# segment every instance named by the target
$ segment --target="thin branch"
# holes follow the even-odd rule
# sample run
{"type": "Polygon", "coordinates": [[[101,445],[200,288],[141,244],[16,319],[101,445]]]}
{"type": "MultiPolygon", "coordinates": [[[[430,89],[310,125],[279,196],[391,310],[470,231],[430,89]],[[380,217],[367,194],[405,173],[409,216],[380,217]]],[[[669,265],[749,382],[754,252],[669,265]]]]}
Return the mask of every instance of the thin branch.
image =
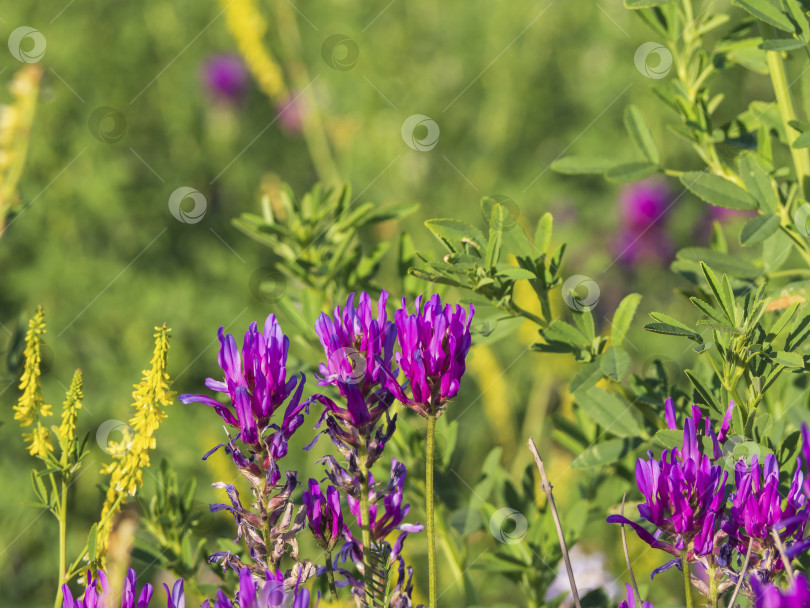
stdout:
{"type": "Polygon", "coordinates": [[[791,563],[786,554],[784,546],[776,529],[772,528],[771,532],[780,555],[783,562],[790,585],[793,585],[795,577],[791,563]]]}
{"type": "Polygon", "coordinates": [[[734,591],[728,604],[728,608],[734,608],[734,603],[742,585],[749,563],[753,546],[753,537],[751,537],[749,541],[748,548],[746,554],[745,560],[736,585],[734,591]]]}
{"type": "Polygon", "coordinates": [[[551,510],[559,541],[571,588],[574,601],[577,608],[581,608],[580,602],[572,568],[565,540],[560,521],[552,493],[552,487],[546,475],[543,462],[540,457],[534,440],[530,437],[528,442],[529,448],[533,455],[540,474],[542,483],[541,485],[546,495],[551,510]]]}
{"type": "MultiPolygon", "coordinates": [[[[626,536],[626,532],[624,522],[621,525],[621,532],[623,548],[627,566],[636,598],[637,606],[642,604],[641,598],[630,560],[626,536]]],[[[624,492],[621,508],[621,514],[623,518],[627,491],[624,492]]]]}

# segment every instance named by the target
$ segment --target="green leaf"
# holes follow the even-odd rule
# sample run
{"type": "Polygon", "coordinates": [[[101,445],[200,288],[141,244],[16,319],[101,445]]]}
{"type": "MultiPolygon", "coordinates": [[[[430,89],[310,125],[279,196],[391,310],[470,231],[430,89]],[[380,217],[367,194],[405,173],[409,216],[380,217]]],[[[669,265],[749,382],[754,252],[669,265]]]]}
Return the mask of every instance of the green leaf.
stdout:
{"type": "Polygon", "coordinates": [[[600,357],[596,360],[582,366],[579,372],[573,378],[569,386],[569,391],[573,393],[579,390],[586,391],[596,385],[604,377],[599,361],[600,357]]]}
{"type": "Polygon", "coordinates": [[[647,162],[632,162],[615,166],[605,172],[605,176],[608,181],[619,183],[625,183],[638,181],[656,173],[659,169],[658,165],[647,162]]]}
{"type": "Polygon", "coordinates": [[[549,212],[545,212],[538,222],[534,238],[534,245],[536,249],[542,253],[547,253],[551,241],[553,226],[553,217],[549,212]]]}
{"type": "Polygon", "coordinates": [[[632,293],[627,296],[621,301],[614,314],[611,325],[610,340],[611,344],[618,346],[623,343],[631,325],[642,296],[636,293],[632,293]]]}
{"type": "Polygon", "coordinates": [[[576,175],[579,174],[602,174],[617,165],[616,160],[611,160],[593,157],[575,156],[569,156],[556,160],[551,165],[551,169],[559,173],[576,175]]]}
{"type": "Polygon", "coordinates": [[[777,215],[761,215],[751,219],[743,226],[740,236],[740,244],[743,246],[752,246],[760,243],[766,239],[779,229],[780,223],[780,219],[777,215]]]}
{"type": "Polygon", "coordinates": [[[506,210],[502,205],[497,204],[492,207],[489,229],[489,238],[487,243],[485,263],[487,268],[494,266],[500,257],[501,247],[506,210]]]}
{"type": "Polygon", "coordinates": [[[660,157],[651,133],[641,112],[635,105],[630,105],[626,107],[624,114],[624,124],[633,141],[637,148],[649,162],[657,166],[660,162],[660,157]]]}
{"type": "Polygon", "coordinates": [[[707,172],[695,171],[682,174],[679,179],[687,189],[703,200],[713,205],[731,209],[750,210],[757,208],[756,200],[747,192],[729,180],[707,172]]]}
{"type": "Polygon", "coordinates": [[[738,163],[739,174],[745,185],[747,190],[756,200],[759,204],[760,208],[771,213],[777,213],[779,208],[779,199],[775,190],[770,176],[757,155],[753,153],[747,153],[740,156],[738,163]]]}
{"type": "Polygon", "coordinates": [[[800,135],[793,141],[792,146],[794,149],[798,149],[810,147],[810,131],[805,131],[800,135]]]}
{"type": "Polygon", "coordinates": [[[778,351],[773,358],[774,361],[786,367],[795,368],[800,368],[804,367],[804,360],[802,356],[794,352],[778,351]]]}
{"type": "Polygon", "coordinates": [[[719,411],[719,407],[718,403],[709,387],[698,378],[693,371],[688,369],[683,371],[684,373],[693,385],[698,395],[702,398],[704,403],[712,408],[716,411],[719,411]]]}
{"type": "Polygon", "coordinates": [[[806,43],[800,40],[794,39],[772,39],[768,40],[764,40],[758,47],[767,51],[775,51],[782,52],[800,49],[805,47],[806,43]]]}
{"type": "Polygon", "coordinates": [[[600,358],[600,365],[602,370],[606,376],[617,382],[623,380],[629,370],[631,363],[630,355],[621,346],[609,346],[600,358]]]}
{"type": "Polygon", "coordinates": [[[649,315],[658,322],[644,325],[644,329],[656,333],[686,337],[700,344],[703,340],[702,337],[686,325],[670,316],[663,313],[656,313],[654,312],[649,315]]]}
{"type": "Polygon", "coordinates": [[[679,430],[665,429],[657,431],[654,437],[655,441],[665,449],[670,449],[681,446],[683,442],[683,432],[679,430]]]}
{"type": "Polygon", "coordinates": [[[610,439],[594,445],[588,448],[576,457],[571,463],[571,467],[577,469],[596,468],[600,468],[605,465],[613,464],[620,460],[626,451],[627,443],[626,439],[610,439]]]}
{"type": "Polygon", "coordinates": [[[555,320],[546,328],[540,331],[543,338],[549,341],[561,342],[583,348],[589,347],[589,342],[585,336],[573,326],[563,321],[555,320]]]}
{"type": "Polygon", "coordinates": [[[585,413],[589,416],[606,431],[620,437],[632,438],[643,434],[641,427],[634,417],[632,406],[616,395],[607,392],[599,388],[594,387],[586,391],[575,393],[575,399],[585,413]]]}
{"type": "Polygon", "coordinates": [[[796,29],[795,34],[804,44],[810,42],[810,25],[807,20],[804,9],[798,0],[784,0],[788,10],[789,16],[793,21],[796,29]]]}
{"type": "Polygon", "coordinates": [[[97,538],[98,532],[97,523],[94,523],[91,528],[88,536],[87,545],[87,552],[89,561],[92,562],[96,560],[97,556],[97,538]]]}
{"type": "Polygon", "coordinates": [[[502,266],[496,264],[497,276],[515,280],[521,280],[525,279],[532,280],[537,278],[536,275],[529,270],[513,266],[500,267],[502,266]]]}
{"type": "Polygon", "coordinates": [[[487,240],[479,229],[462,221],[452,218],[445,218],[441,219],[433,219],[425,221],[425,226],[452,252],[456,252],[461,250],[461,242],[465,240],[475,243],[479,249],[484,249],[487,240]]]}
{"type": "Polygon", "coordinates": [[[582,311],[574,314],[573,318],[577,326],[591,343],[595,338],[595,325],[592,313],[587,307],[582,311]]]}
{"type": "Polygon", "coordinates": [[[758,19],[777,28],[787,32],[793,33],[795,28],[787,17],[782,11],[767,0],[732,0],[732,4],[742,8],[758,19]]]}
{"type": "Polygon", "coordinates": [[[707,264],[717,271],[737,277],[753,278],[758,276],[762,273],[756,266],[739,257],[707,248],[691,247],[679,250],[676,257],[681,260],[686,260],[698,263],[703,262],[707,264]]]}

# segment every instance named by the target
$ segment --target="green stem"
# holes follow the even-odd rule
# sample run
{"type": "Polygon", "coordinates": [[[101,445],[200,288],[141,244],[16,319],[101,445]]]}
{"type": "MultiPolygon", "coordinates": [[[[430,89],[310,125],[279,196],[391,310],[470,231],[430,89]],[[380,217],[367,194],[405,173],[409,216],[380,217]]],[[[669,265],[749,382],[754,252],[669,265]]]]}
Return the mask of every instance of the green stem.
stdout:
{"type": "Polygon", "coordinates": [[[426,474],[426,484],[425,488],[426,502],[426,521],[427,531],[428,553],[429,597],[429,608],[436,608],[436,558],[435,535],[434,508],[434,451],[436,415],[431,412],[427,418],[426,474]]]}
{"type": "MultiPolygon", "coordinates": [[[[768,68],[778,107],[786,134],[789,139],[793,128],[788,124],[797,119],[790,93],[784,65],[779,51],[766,51],[766,57],[768,68]]],[[[805,200],[805,181],[810,175],[810,156],[807,150],[793,148],[788,142],[795,170],[801,198],[805,200]]],[[[769,38],[775,38],[772,34],[769,38]]]]}
{"type": "Polygon", "coordinates": [[[709,584],[709,590],[710,608],[718,608],[718,601],[719,597],[718,592],[718,588],[716,576],[716,565],[712,562],[708,568],[709,584]]]}
{"type": "Polygon", "coordinates": [[[681,562],[683,574],[686,604],[686,608],[693,608],[693,602],[689,570],[689,566],[687,560],[687,552],[685,550],[681,552],[681,562]]]}
{"type": "Polygon", "coordinates": [[[58,587],[54,607],[59,608],[63,602],[63,595],[62,586],[66,581],[66,549],[67,507],[67,488],[62,480],[60,507],[58,518],[59,524],[59,572],[58,587]]]}
{"type": "Polygon", "coordinates": [[[327,574],[328,584],[333,602],[336,603],[338,602],[338,598],[336,590],[335,580],[331,556],[331,551],[326,547],[324,550],[326,562],[326,568],[327,574]]]}
{"type": "Polygon", "coordinates": [[[372,583],[373,577],[370,557],[371,553],[371,540],[369,510],[369,474],[367,464],[367,449],[364,444],[359,451],[359,464],[362,476],[361,485],[360,507],[361,509],[361,535],[363,546],[363,555],[365,590],[365,606],[372,606],[372,583]]]}

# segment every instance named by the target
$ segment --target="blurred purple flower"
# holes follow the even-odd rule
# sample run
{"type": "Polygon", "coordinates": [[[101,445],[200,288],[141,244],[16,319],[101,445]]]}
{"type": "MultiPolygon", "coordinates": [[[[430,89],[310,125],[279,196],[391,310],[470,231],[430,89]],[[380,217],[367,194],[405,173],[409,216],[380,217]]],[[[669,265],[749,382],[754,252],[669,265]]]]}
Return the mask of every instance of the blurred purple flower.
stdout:
{"type": "MultiPolygon", "coordinates": [[[[715,538],[726,501],[725,486],[728,475],[705,454],[698,433],[702,417],[698,408],[693,407],[693,415],[685,420],[682,445],[671,450],[664,450],[660,460],[654,459],[650,450],[649,460],[639,459],[636,466],[637,484],[645,499],[637,508],[641,517],[657,527],[654,535],[637,523],[619,515],[610,516],[607,521],[611,523],[623,523],[631,526],[644,541],[654,548],[659,548],[678,557],[685,550],[689,559],[713,553],[715,538]]],[[[710,422],[707,418],[704,428],[713,439],[715,459],[721,455],[718,437],[710,427],[710,422]]],[[[668,425],[672,428],[675,424],[674,408],[668,399],[666,415],[668,425]]],[[[660,569],[656,573],[675,564],[675,560],[660,569]]],[[[720,430],[724,440],[727,429],[724,421],[726,431],[720,430]]]]}
{"type": "Polygon", "coordinates": [[[303,95],[299,92],[294,92],[283,99],[276,103],[276,113],[281,129],[287,132],[295,134],[300,134],[303,129],[303,123],[304,117],[307,111],[307,107],[303,95]]]}
{"type": "Polygon", "coordinates": [[[773,584],[767,582],[762,583],[756,575],[750,577],[754,603],[754,608],[805,608],[810,607],[810,586],[805,574],[797,573],[794,581],[787,589],[783,590],[773,584]]]}
{"type": "Polygon", "coordinates": [[[474,314],[474,308],[471,304],[469,312],[460,306],[443,305],[440,298],[436,293],[422,306],[422,296],[416,297],[414,314],[409,313],[404,297],[400,308],[395,314],[399,350],[396,354],[396,361],[408,383],[406,388],[400,386],[393,373],[388,375],[387,385],[399,401],[422,416],[439,415],[447,402],[457,395],[461,379],[466,369],[465,361],[471,345],[470,325],[474,314]]]}
{"type": "MultiPolygon", "coordinates": [[[[74,600],[68,585],[63,585],[63,608],[107,608],[111,606],[113,599],[106,575],[103,571],[98,571],[98,577],[94,579],[88,569],[87,576],[87,586],[84,594],[81,599],[74,600]],[[100,583],[101,589],[100,593],[98,587],[100,583]]],[[[136,600],[136,593],[137,575],[133,569],[129,569],[124,581],[121,597],[121,608],[148,608],[153,592],[153,587],[148,583],[143,586],[136,600]]],[[[175,582],[171,593],[166,585],[164,585],[168,598],[167,604],[168,608],[184,608],[185,602],[182,578],[175,582]]]]}
{"type": "Polygon", "coordinates": [[[231,105],[240,101],[246,93],[248,81],[248,74],[245,66],[239,56],[227,54],[218,54],[208,58],[202,66],[201,77],[205,88],[215,101],[231,105]]]}
{"type": "Polygon", "coordinates": [[[633,230],[623,230],[614,246],[615,254],[620,263],[626,266],[635,266],[653,262],[667,262],[674,257],[674,247],[668,234],[659,228],[652,228],[643,232],[637,232],[633,230]]]}
{"type": "Polygon", "coordinates": [[[321,491],[318,481],[314,479],[309,479],[309,489],[303,493],[302,500],[305,506],[307,519],[310,529],[315,537],[317,543],[323,548],[330,551],[333,549],[344,532],[344,525],[341,508],[340,497],[337,489],[331,485],[327,486],[325,496],[321,491]]]}
{"type": "Polygon", "coordinates": [[[627,230],[637,234],[643,231],[663,223],[670,204],[670,192],[666,183],[654,179],[637,182],[624,187],[620,195],[620,205],[623,227],[627,230]]]}

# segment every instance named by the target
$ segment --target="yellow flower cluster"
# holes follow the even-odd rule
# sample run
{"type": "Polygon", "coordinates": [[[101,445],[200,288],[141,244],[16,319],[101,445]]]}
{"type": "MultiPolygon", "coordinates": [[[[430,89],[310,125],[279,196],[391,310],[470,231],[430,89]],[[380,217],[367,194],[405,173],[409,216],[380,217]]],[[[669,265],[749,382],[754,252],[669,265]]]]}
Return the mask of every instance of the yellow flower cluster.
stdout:
{"type": "Polygon", "coordinates": [[[81,369],[77,369],[75,372],[65,400],[63,404],[61,423],[57,433],[63,456],[67,453],[70,444],[76,440],[76,430],[78,415],[78,410],[82,408],[83,392],[83,377],[81,369]]]}
{"type": "Polygon", "coordinates": [[[236,41],[240,51],[250,71],[256,80],[260,89],[274,101],[286,95],[286,91],[283,76],[279,66],[263,43],[262,39],[267,29],[267,25],[256,5],[255,0],[220,0],[225,12],[228,27],[236,41]]]}
{"type": "Polygon", "coordinates": [[[17,403],[14,407],[14,419],[20,421],[20,426],[24,428],[34,425],[32,432],[22,434],[28,445],[28,449],[31,455],[44,459],[53,451],[53,445],[49,431],[43,423],[42,419],[51,415],[52,406],[45,403],[42,393],[41,380],[41,355],[42,335],[46,332],[43,307],[39,306],[35,314],[29,321],[29,326],[26,336],[24,353],[25,363],[19,387],[22,392],[17,403]]]}
{"type": "Polygon", "coordinates": [[[151,369],[144,370],[141,382],[134,386],[133,397],[133,405],[134,413],[128,423],[132,430],[131,436],[125,436],[126,449],[114,450],[114,461],[103,468],[102,473],[111,475],[109,484],[98,527],[98,555],[103,556],[107,549],[115,515],[120,509],[124,493],[134,495],[138,487],[142,486],[142,473],[150,464],[149,451],[156,446],[155,432],[166,416],[165,407],[172,403],[174,396],[169,387],[169,377],[167,370],[170,331],[165,324],[161,328],[156,327],[154,352],[151,362],[151,369]]]}
{"type": "Polygon", "coordinates": [[[39,85],[42,74],[42,67],[31,63],[17,72],[9,88],[15,103],[0,107],[0,234],[2,231],[6,216],[18,203],[16,188],[20,178],[27,152],[29,137],[38,95],[39,85]]]}

